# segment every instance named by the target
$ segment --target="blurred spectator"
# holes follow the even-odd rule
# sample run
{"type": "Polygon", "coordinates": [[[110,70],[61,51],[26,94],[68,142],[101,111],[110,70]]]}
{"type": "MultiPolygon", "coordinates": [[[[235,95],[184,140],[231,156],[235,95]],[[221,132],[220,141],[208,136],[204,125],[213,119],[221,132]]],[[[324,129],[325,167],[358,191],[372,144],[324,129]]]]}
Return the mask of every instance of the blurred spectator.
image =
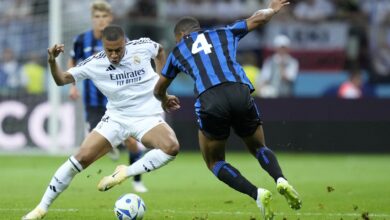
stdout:
{"type": "Polygon", "coordinates": [[[128,21],[129,21],[126,27],[126,34],[129,39],[136,39],[141,38],[146,36],[154,41],[159,42],[164,38],[165,28],[158,20],[157,15],[157,1],[153,0],[137,0],[134,5],[131,9],[129,13],[128,21]]]}
{"type": "Polygon", "coordinates": [[[131,8],[135,6],[136,0],[108,0],[108,1],[112,7],[113,11],[114,21],[116,23],[123,23],[128,21],[124,20],[128,18],[128,14],[131,8]]]}
{"type": "Polygon", "coordinates": [[[161,7],[160,15],[164,17],[173,18],[175,19],[179,17],[186,16],[192,16],[200,19],[203,24],[214,26],[216,24],[234,21],[235,20],[250,16],[252,14],[257,10],[268,6],[268,0],[199,0],[167,0],[165,1],[161,1],[161,7]]]}
{"type": "Polygon", "coordinates": [[[245,14],[243,10],[245,10],[244,5],[238,0],[224,0],[220,1],[214,1],[214,7],[210,10],[215,10],[214,13],[210,13],[218,17],[222,22],[234,20],[240,18],[245,14]],[[229,11],[229,13],[225,12],[229,11]]]}
{"type": "MultiPolygon", "coordinates": [[[[375,76],[373,76],[373,80],[378,82],[382,81],[383,82],[390,82],[390,42],[384,42],[379,45],[379,46],[376,51],[372,55],[372,65],[375,76]]],[[[389,36],[390,34],[390,29],[389,31],[389,36]]]]}
{"type": "Polygon", "coordinates": [[[30,0],[20,0],[6,1],[2,0],[4,1],[0,1],[3,9],[4,6],[4,13],[2,16],[8,17],[8,19],[24,19],[31,14],[32,9],[30,0]]]}
{"type": "Polygon", "coordinates": [[[20,58],[24,59],[28,59],[28,54],[33,53],[39,53],[41,57],[46,57],[46,51],[41,48],[48,48],[48,23],[49,25],[48,14],[49,0],[27,0],[31,6],[31,15],[29,19],[24,19],[24,26],[22,35],[23,37],[21,42],[22,48],[21,46],[22,51],[20,51],[20,58]]]}
{"type": "MultiPolygon", "coordinates": [[[[2,68],[0,68],[0,91],[3,92],[1,91],[5,90],[5,88],[7,85],[7,75],[2,68]]],[[[1,64],[0,66],[1,67],[1,64]]]]}
{"type": "Polygon", "coordinates": [[[40,16],[47,15],[49,10],[49,0],[32,0],[34,1],[29,0],[27,0],[32,2],[32,14],[35,16],[40,16]]]}
{"type": "Polygon", "coordinates": [[[338,97],[348,99],[357,99],[362,97],[362,93],[363,93],[362,89],[363,81],[361,72],[359,70],[355,69],[350,73],[349,78],[348,80],[341,84],[338,90],[338,97]]]}
{"type": "Polygon", "coordinates": [[[277,35],[274,40],[274,46],[276,50],[275,54],[265,60],[261,71],[260,79],[258,83],[259,93],[258,95],[262,97],[274,98],[275,97],[289,97],[293,96],[293,90],[295,81],[297,77],[299,66],[298,61],[289,54],[290,39],[284,35],[277,35]]]}
{"type": "Polygon", "coordinates": [[[361,0],[362,8],[367,17],[369,17],[370,56],[371,64],[371,69],[372,73],[370,76],[370,81],[376,83],[390,83],[390,1],[386,0],[361,0]]]}
{"type": "Polygon", "coordinates": [[[333,3],[328,0],[304,0],[298,2],[293,12],[295,17],[301,20],[313,22],[316,22],[324,20],[330,17],[335,13],[335,9],[333,3]]]}
{"type": "Polygon", "coordinates": [[[36,54],[31,54],[28,61],[22,66],[21,70],[21,74],[23,82],[26,88],[26,91],[30,94],[39,95],[37,94],[42,94],[45,90],[45,71],[46,73],[45,67],[42,66],[39,61],[39,56],[36,54]]]}
{"type": "Polygon", "coordinates": [[[337,0],[333,0],[333,3],[335,7],[336,18],[341,19],[365,19],[361,17],[361,11],[359,4],[359,0],[345,0],[341,1],[337,0]],[[360,14],[360,17],[357,16],[359,16],[360,14]]]}
{"type": "Polygon", "coordinates": [[[131,11],[131,16],[137,17],[150,18],[156,18],[157,14],[157,4],[155,0],[137,0],[132,10],[131,11]]]}
{"type": "Polygon", "coordinates": [[[388,16],[390,12],[390,1],[388,0],[360,0],[360,2],[361,8],[366,15],[369,19],[371,25],[376,25],[381,24],[385,21],[388,16]]]}
{"type": "Polygon", "coordinates": [[[7,47],[11,48],[16,55],[23,55],[24,50],[23,45],[23,39],[25,34],[24,30],[28,27],[28,21],[31,20],[30,17],[32,9],[30,0],[2,0],[0,3],[0,34],[3,36],[0,36],[0,50],[7,47]]]}
{"type": "Polygon", "coordinates": [[[349,30],[348,39],[346,45],[346,67],[348,68],[358,63],[364,68],[368,68],[370,62],[368,61],[369,55],[369,47],[367,31],[367,18],[364,14],[361,9],[361,5],[359,5],[359,0],[346,0],[342,1],[334,0],[334,3],[337,9],[337,13],[336,18],[342,21],[348,22],[349,26],[349,30]]]}
{"type": "Polygon", "coordinates": [[[20,88],[21,84],[20,70],[20,66],[14,55],[13,49],[7,48],[3,51],[2,61],[0,63],[0,68],[6,76],[6,87],[10,89],[16,89],[20,88]]]}
{"type": "MultiPolygon", "coordinates": [[[[175,19],[179,17],[184,16],[186,12],[186,10],[189,10],[189,8],[185,8],[188,6],[185,4],[188,4],[187,1],[177,0],[165,0],[161,5],[161,10],[160,15],[163,17],[171,19],[175,19]]],[[[188,13],[187,16],[189,15],[188,13]]]]}

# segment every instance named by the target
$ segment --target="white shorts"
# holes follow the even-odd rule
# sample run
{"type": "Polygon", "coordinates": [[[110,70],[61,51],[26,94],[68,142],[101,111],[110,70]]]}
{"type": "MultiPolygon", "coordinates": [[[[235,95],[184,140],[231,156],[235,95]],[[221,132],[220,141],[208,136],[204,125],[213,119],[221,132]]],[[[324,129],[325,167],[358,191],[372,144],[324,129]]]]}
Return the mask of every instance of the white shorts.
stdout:
{"type": "Polygon", "coordinates": [[[137,141],[141,142],[143,136],[150,130],[158,125],[162,123],[166,123],[163,118],[163,114],[157,114],[155,115],[140,117],[117,118],[111,117],[108,115],[104,115],[98,125],[93,129],[96,131],[107,139],[111,143],[112,147],[116,147],[124,141],[130,136],[134,137],[137,141]]]}

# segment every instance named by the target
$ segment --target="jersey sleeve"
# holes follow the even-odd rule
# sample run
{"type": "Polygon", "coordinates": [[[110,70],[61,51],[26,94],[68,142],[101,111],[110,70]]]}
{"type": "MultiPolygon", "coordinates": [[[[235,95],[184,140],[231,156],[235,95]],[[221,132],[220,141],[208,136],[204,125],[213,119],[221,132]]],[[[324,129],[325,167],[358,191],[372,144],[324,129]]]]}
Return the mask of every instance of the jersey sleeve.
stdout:
{"type": "Polygon", "coordinates": [[[233,33],[234,36],[239,38],[240,39],[246,35],[249,32],[248,29],[247,25],[246,20],[241,20],[227,26],[226,29],[233,33]]]}
{"type": "Polygon", "coordinates": [[[142,40],[146,41],[144,45],[146,49],[153,59],[154,58],[157,56],[159,49],[160,45],[157,43],[148,38],[143,38],[142,40]]]}
{"type": "Polygon", "coordinates": [[[84,66],[81,62],[80,64],[67,70],[68,73],[72,74],[72,75],[76,82],[78,82],[85,79],[89,78],[89,74],[87,73],[92,72],[87,69],[89,68],[88,66],[85,62],[84,66]]]}
{"type": "Polygon", "coordinates": [[[174,57],[173,53],[170,53],[167,59],[167,61],[165,65],[162,70],[161,75],[167,78],[171,79],[175,78],[180,71],[179,70],[175,65],[176,61],[175,57],[174,57]]]}

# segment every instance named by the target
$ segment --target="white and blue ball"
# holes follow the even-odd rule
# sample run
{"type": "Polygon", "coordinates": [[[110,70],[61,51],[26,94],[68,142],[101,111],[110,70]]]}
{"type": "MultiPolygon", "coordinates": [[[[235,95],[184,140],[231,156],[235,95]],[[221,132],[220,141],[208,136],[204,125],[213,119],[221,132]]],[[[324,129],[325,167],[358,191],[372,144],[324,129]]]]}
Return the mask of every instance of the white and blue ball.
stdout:
{"type": "Polygon", "coordinates": [[[143,218],[146,208],[144,201],[139,196],[135,194],[129,193],[119,197],[115,203],[114,212],[118,219],[119,220],[140,220],[143,218]]]}

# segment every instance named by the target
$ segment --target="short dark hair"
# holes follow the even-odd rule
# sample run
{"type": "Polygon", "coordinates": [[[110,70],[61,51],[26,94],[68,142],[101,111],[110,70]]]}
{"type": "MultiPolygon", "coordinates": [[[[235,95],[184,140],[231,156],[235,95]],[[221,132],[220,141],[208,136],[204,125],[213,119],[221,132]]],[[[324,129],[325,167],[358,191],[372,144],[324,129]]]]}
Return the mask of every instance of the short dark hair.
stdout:
{"type": "Polygon", "coordinates": [[[200,26],[199,22],[196,18],[192,17],[183,17],[177,22],[174,29],[174,33],[177,35],[178,34],[180,34],[180,32],[189,33],[195,31],[200,30],[200,26]]]}
{"type": "Polygon", "coordinates": [[[125,37],[124,31],[120,26],[116,25],[110,25],[105,28],[104,29],[102,35],[103,38],[109,41],[115,41],[123,37],[125,37]]]}

